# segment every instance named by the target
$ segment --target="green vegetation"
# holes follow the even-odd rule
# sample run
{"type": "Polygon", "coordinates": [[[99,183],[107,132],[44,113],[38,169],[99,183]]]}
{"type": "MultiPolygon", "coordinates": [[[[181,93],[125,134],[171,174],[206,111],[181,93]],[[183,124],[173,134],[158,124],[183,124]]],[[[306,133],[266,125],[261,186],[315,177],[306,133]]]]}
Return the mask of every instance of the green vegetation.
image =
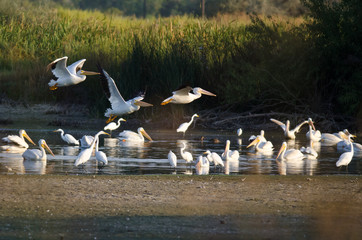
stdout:
{"type": "Polygon", "coordinates": [[[357,0],[345,0],[330,4],[322,0],[307,0],[303,1],[309,10],[311,18],[306,20],[273,17],[267,18],[251,15],[250,20],[230,16],[226,18],[215,18],[203,20],[185,16],[140,19],[92,10],[73,10],[46,4],[40,1],[31,2],[2,0],[0,8],[0,81],[1,97],[18,101],[41,102],[87,103],[93,116],[101,116],[109,105],[102,91],[97,77],[88,77],[86,81],[76,86],[49,91],[47,84],[52,75],[45,70],[48,63],[59,57],[68,56],[70,63],[82,58],[87,59],[83,69],[94,70],[98,61],[115,80],[125,98],[130,98],[135,91],[147,89],[146,101],[156,104],[153,110],[147,110],[145,114],[156,114],[160,108],[159,103],[181,84],[188,83],[194,86],[200,86],[217,94],[218,98],[199,99],[197,104],[189,105],[195,110],[215,107],[224,104],[231,104],[240,109],[250,106],[263,105],[263,111],[276,110],[287,112],[312,112],[328,114],[348,114],[355,116],[360,108],[362,85],[362,41],[361,7],[357,0]]]}

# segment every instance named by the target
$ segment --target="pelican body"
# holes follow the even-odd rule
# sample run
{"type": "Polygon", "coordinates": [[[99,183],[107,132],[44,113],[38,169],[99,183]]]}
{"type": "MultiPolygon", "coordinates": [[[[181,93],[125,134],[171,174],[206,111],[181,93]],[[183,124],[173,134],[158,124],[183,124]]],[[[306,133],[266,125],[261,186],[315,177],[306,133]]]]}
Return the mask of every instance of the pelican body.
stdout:
{"type": "Polygon", "coordinates": [[[285,124],[275,119],[271,118],[270,120],[278,125],[283,129],[285,138],[290,139],[295,139],[296,137],[296,135],[295,134],[299,132],[301,127],[305,124],[309,122],[308,121],[304,121],[298,125],[293,129],[290,129],[290,122],[288,119],[285,124]]]}
{"type": "Polygon", "coordinates": [[[226,143],[225,149],[223,154],[222,155],[223,159],[224,157],[226,161],[238,161],[240,153],[236,150],[232,151],[231,149],[230,151],[230,140],[227,140],[226,143]]]}
{"type": "Polygon", "coordinates": [[[38,149],[27,149],[22,155],[22,157],[26,160],[40,160],[45,161],[47,160],[47,156],[45,150],[46,149],[53,157],[54,155],[53,153],[47,144],[44,139],[40,139],[38,143],[40,150],[38,149]]]}
{"type": "Polygon", "coordinates": [[[58,129],[52,132],[59,132],[61,133],[61,137],[64,141],[68,143],[68,144],[79,145],[79,141],[75,139],[72,135],[68,134],[64,134],[64,131],[62,129],[58,129]]]}
{"type": "Polygon", "coordinates": [[[29,146],[27,142],[25,141],[24,137],[30,142],[34,145],[36,145],[35,144],[31,138],[28,135],[25,130],[21,129],[19,132],[19,136],[15,135],[9,135],[6,137],[2,138],[3,141],[10,144],[16,145],[17,147],[28,148],[29,146]]]}
{"type": "Polygon", "coordinates": [[[123,132],[119,133],[119,137],[122,141],[139,142],[144,142],[144,137],[146,137],[149,141],[153,141],[152,139],[142,127],[141,127],[137,129],[137,133],[129,130],[124,130],[123,132]]]}
{"type": "Polygon", "coordinates": [[[300,160],[304,158],[304,157],[303,153],[299,150],[293,149],[288,149],[287,151],[287,143],[285,142],[283,142],[281,147],[276,158],[277,159],[278,159],[280,155],[282,161],[283,160],[290,160],[288,161],[296,160],[300,160]]]}
{"type": "Polygon", "coordinates": [[[321,139],[321,133],[320,131],[315,129],[315,127],[311,118],[308,119],[309,130],[306,134],[307,139],[313,141],[320,141],[321,139]]]}
{"type": "Polygon", "coordinates": [[[50,68],[55,78],[55,80],[52,78],[48,84],[50,90],[55,90],[59,87],[64,87],[78,84],[86,80],[86,75],[97,75],[100,73],[87,71],[82,70],[82,68],[86,59],[82,59],[66,67],[68,57],[66,55],[65,57],[59,58],[50,63],[47,68],[49,70],[50,68]]]}
{"type": "Polygon", "coordinates": [[[263,141],[265,138],[261,136],[258,135],[255,140],[250,143],[247,147],[248,148],[254,145],[255,145],[255,150],[262,153],[265,152],[272,152],[274,148],[273,149],[273,144],[269,141],[263,141]]]}
{"type": "Polygon", "coordinates": [[[210,164],[207,158],[200,155],[197,160],[196,164],[195,165],[196,174],[199,175],[208,175],[209,173],[210,167],[209,163],[210,164]]]}
{"type": "Polygon", "coordinates": [[[189,122],[182,123],[177,129],[176,132],[183,132],[183,136],[184,135],[188,128],[191,124],[193,121],[195,117],[199,117],[199,115],[198,114],[194,114],[189,122]]]}
{"type": "Polygon", "coordinates": [[[81,151],[78,155],[74,165],[77,166],[81,164],[83,164],[87,162],[90,158],[92,154],[93,148],[94,148],[97,141],[98,141],[99,135],[104,134],[109,135],[109,134],[103,131],[99,131],[94,137],[92,142],[90,146],[90,147],[87,148],[81,151]]]}
{"type": "Polygon", "coordinates": [[[191,88],[193,87],[187,86],[182,86],[177,90],[172,92],[173,95],[162,102],[161,105],[165,105],[169,103],[178,104],[187,104],[201,97],[202,95],[203,94],[211,96],[216,96],[216,95],[199,87],[191,88]],[[189,92],[192,90],[193,93],[189,92]]]}
{"type": "Polygon", "coordinates": [[[108,108],[105,113],[105,116],[110,118],[106,121],[108,123],[114,120],[117,116],[121,116],[126,114],[130,114],[140,109],[140,107],[149,107],[154,105],[142,101],[144,98],[144,93],[132,99],[125,101],[121,95],[116,85],[114,80],[110,77],[108,73],[99,66],[98,67],[100,73],[102,85],[105,93],[108,99],[111,104],[111,108],[108,108]]]}

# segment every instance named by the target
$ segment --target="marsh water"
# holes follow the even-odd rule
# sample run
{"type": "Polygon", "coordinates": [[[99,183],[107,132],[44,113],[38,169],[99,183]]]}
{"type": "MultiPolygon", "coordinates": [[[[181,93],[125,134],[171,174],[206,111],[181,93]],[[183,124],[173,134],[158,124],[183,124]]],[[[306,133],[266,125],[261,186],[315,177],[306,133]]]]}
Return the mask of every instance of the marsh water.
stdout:
{"type": "MultiPolygon", "coordinates": [[[[195,174],[195,163],[198,156],[203,154],[207,150],[222,154],[225,148],[226,139],[231,141],[230,150],[238,150],[240,154],[239,161],[228,162],[225,168],[210,166],[209,174],[244,174],[319,175],[344,174],[360,174],[362,169],[360,162],[362,155],[356,153],[348,167],[340,169],[336,167],[336,161],[344,151],[333,146],[326,146],[318,142],[313,143],[313,147],[318,153],[318,157],[314,159],[306,159],[290,162],[276,161],[276,156],[283,141],[285,141],[281,131],[266,131],[265,137],[274,144],[274,152],[267,154],[256,153],[254,149],[248,147],[250,136],[259,134],[258,132],[246,131],[239,137],[233,132],[209,131],[208,132],[191,129],[184,135],[170,130],[159,130],[145,129],[152,138],[153,142],[146,140],[142,143],[121,142],[117,137],[120,131],[113,131],[111,136],[101,135],[99,147],[108,157],[108,165],[104,166],[94,158],[94,154],[86,164],[79,166],[74,166],[75,160],[82,149],[77,146],[70,146],[62,140],[59,133],[55,133],[51,130],[27,129],[27,133],[36,143],[41,138],[45,139],[55,156],[47,155],[47,161],[34,161],[24,160],[22,156],[23,149],[16,151],[0,151],[0,174],[97,174],[116,175],[129,174],[133,175],[148,174],[195,174]],[[194,160],[193,164],[188,164],[181,158],[180,151],[184,141],[187,145],[186,150],[192,153],[194,160]],[[179,160],[176,168],[171,167],[167,155],[170,150],[174,152],[179,160]]],[[[288,148],[298,149],[303,146],[310,146],[304,132],[300,132],[295,140],[287,140],[288,148]]],[[[96,131],[76,130],[64,129],[65,133],[69,133],[78,139],[85,135],[95,135],[96,131]]],[[[18,134],[18,129],[0,129],[0,138],[4,137],[10,134],[18,134]]],[[[38,148],[33,145],[29,148],[38,148]]]]}

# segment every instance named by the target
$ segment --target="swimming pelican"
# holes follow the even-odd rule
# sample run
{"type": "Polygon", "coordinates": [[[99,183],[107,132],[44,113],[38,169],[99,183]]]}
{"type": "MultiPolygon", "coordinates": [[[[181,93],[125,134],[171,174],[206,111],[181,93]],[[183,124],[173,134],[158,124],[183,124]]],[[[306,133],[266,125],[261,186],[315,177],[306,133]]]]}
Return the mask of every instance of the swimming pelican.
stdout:
{"type": "Polygon", "coordinates": [[[63,87],[78,84],[86,80],[86,75],[97,75],[100,73],[87,71],[82,70],[83,65],[86,60],[87,59],[82,59],[74,63],[67,67],[67,65],[66,67],[68,57],[66,55],[65,57],[59,58],[50,63],[47,67],[48,71],[50,68],[51,70],[54,75],[56,80],[51,79],[49,83],[48,83],[50,91],[51,90],[55,90],[59,87],[63,87]]]}
{"type": "Polygon", "coordinates": [[[335,145],[344,140],[347,140],[348,138],[348,136],[343,132],[345,131],[340,131],[337,133],[332,133],[334,134],[328,133],[322,133],[321,136],[321,142],[325,145],[331,146],[335,145]]]}
{"type": "Polygon", "coordinates": [[[239,152],[236,150],[232,151],[231,149],[230,151],[230,140],[227,140],[226,143],[225,150],[223,154],[222,153],[222,157],[226,159],[226,161],[238,161],[239,157],[239,152]]]}
{"type": "Polygon", "coordinates": [[[106,155],[103,151],[99,151],[98,146],[99,148],[99,136],[96,141],[95,148],[95,154],[96,160],[102,162],[104,166],[108,164],[108,160],[106,155]]]}
{"type": "Polygon", "coordinates": [[[106,130],[110,130],[110,135],[111,135],[113,130],[117,129],[120,125],[121,120],[122,121],[126,121],[125,119],[121,118],[119,118],[117,122],[117,125],[115,122],[111,122],[104,127],[105,132],[106,130]]]}
{"type": "Polygon", "coordinates": [[[255,145],[255,150],[258,152],[264,153],[265,152],[272,152],[274,148],[273,149],[273,144],[269,141],[263,142],[263,137],[259,136],[257,136],[255,140],[248,145],[247,148],[251,147],[251,146],[255,145]]]}
{"type": "Polygon", "coordinates": [[[321,132],[318,130],[316,130],[313,122],[311,118],[308,118],[309,131],[306,134],[306,136],[308,140],[317,141],[317,142],[321,140],[321,132]]]}
{"type": "Polygon", "coordinates": [[[104,91],[107,97],[111,104],[111,108],[108,108],[105,113],[105,117],[109,117],[106,123],[113,121],[116,117],[121,115],[130,114],[140,109],[140,107],[148,107],[153,105],[142,101],[144,98],[144,93],[132,99],[125,101],[121,95],[114,81],[105,70],[98,66],[101,76],[101,80],[104,91]]]}
{"type": "Polygon", "coordinates": [[[318,157],[318,153],[317,152],[313,147],[314,141],[312,140],[310,140],[310,146],[306,147],[302,147],[301,146],[300,151],[303,153],[306,158],[311,159],[316,159],[318,157]]]}
{"type": "Polygon", "coordinates": [[[196,174],[199,175],[208,175],[209,173],[210,167],[209,162],[207,158],[200,155],[197,160],[197,161],[195,165],[196,174]]]}
{"type": "Polygon", "coordinates": [[[54,155],[54,154],[46,143],[44,139],[40,139],[38,143],[40,150],[38,149],[27,149],[22,155],[22,157],[26,160],[43,160],[43,161],[47,160],[47,156],[45,150],[43,149],[46,149],[53,157],[54,155]]]}
{"type": "Polygon", "coordinates": [[[238,129],[237,130],[237,136],[241,136],[242,134],[242,129],[240,128],[238,129]]]}
{"type": "Polygon", "coordinates": [[[81,164],[86,163],[90,158],[92,154],[92,152],[97,140],[99,137],[99,135],[104,134],[109,135],[109,134],[103,131],[99,131],[94,137],[94,138],[90,146],[90,147],[87,148],[81,151],[78,155],[74,165],[77,166],[81,164]]]}
{"type": "Polygon", "coordinates": [[[36,144],[32,141],[32,140],[28,135],[25,130],[21,129],[19,132],[19,136],[15,135],[9,135],[6,137],[2,138],[2,139],[4,142],[13,144],[19,146],[19,147],[28,148],[29,146],[25,140],[24,137],[30,142],[34,145],[36,144]]]}
{"type": "Polygon", "coordinates": [[[344,132],[348,137],[348,141],[350,145],[350,149],[352,149],[348,152],[343,153],[339,158],[339,159],[336,163],[336,165],[337,167],[346,166],[346,168],[351,161],[353,157],[354,153],[353,142],[352,144],[351,137],[355,136],[351,134],[350,134],[347,130],[346,132],[344,132]]]}
{"type": "Polygon", "coordinates": [[[79,141],[75,139],[72,135],[68,134],[65,134],[64,136],[64,131],[62,129],[58,129],[53,131],[54,132],[60,132],[61,134],[61,138],[66,142],[69,144],[79,145],[79,141]]]}
{"type": "Polygon", "coordinates": [[[180,150],[180,151],[182,158],[187,162],[185,163],[189,163],[193,161],[193,158],[191,153],[183,150],[187,149],[186,148],[186,143],[184,142],[182,142],[183,146],[180,150]]]}
{"type": "Polygon", "coordinates": [[[215,167],[218,165],[222,166],[223,168],[224,166],[224,164],[220,156],[216,152],[212,152],[209,150],[208,150],[203,154],[207,154],[207,158],[210,163],[214,163],[215,167]]]}
{"type": "Polygon", "coordinates": [[[216,96],[216,95],[210,92],[198,87],[193,88],[189,86],[183,86],[176,90],[171,93],[174,95],[164,100],[161,104],[161,105],[165,105],[169,103],[180,104],[187,104],[201,97],[202,95],[203,94],[211,96],[216,96]],[[192,89],[193,93],[189,93],[192,89]]]}
{"type": "Polygon", "coordinates": [[[255,136],[255,135],[250,136],[248,140],[250,141],[248,142],[250,142],[254,141],[258,136],[260,140],[260,142],[265,142],[267,141],[265,137],[264,136],[265,133],[264,130],[261,130],[259,135],[255,136]]]}
{"type": "Polygon", "coordinates": [[[82,148],[86,148],[90,147],[90,146],[92,143],[94,139],[94,137],[89,135],[84,135],[80,140],[80,144],[82,148]]]}
{"type": "Polygon", "coordinates": [[[175,154],[170,150],[168,154],[168,159],[171,166],[171,167],[175,167],[173,168],[177,167],[177,158],[175,154]]]}
{"type": "Polygon", "coordinates": [[[141,142],[144,142],[144,135],[149,141],[153,141],[152,139],[142,127],[140,127],[137,129],[137,133],[129,130],[124,130],[123,132],[119,133],[119,138],[123,141],[141,142]]]}
{"type": "Polygon", "coordinates": [[[176,132],[183,132],[183,136],[184,136],[186,131],[193,121],[195,117],[199,117],[199,115],[198,114],[194,114],[189,122],[182,123],[177,129],[176,132]]]}
{"type": "Polygon", "coordinates": [[[284,132],[285,138],[290,139],[294,139],[296,138],[295,134],[299,132],[301,127],[305,124],[309,122],[308,121],[304,121],[295,127],[294,129],[290,130],[290,122],[288,119],[285,124],[275,119],[271,118],[270,120],[275,123],[279,125],[283,130],[284,132]]]}
{"type": "Polygon", "coordinates": [[[279,156],[281,156],[281,160],[299,160],[303,159],[304,156],[300,150],[292,149],[288,149],[287,151],[287,143],[285,142],[283,142],[281,147],[276,158],[277,160],[279,156]]]}

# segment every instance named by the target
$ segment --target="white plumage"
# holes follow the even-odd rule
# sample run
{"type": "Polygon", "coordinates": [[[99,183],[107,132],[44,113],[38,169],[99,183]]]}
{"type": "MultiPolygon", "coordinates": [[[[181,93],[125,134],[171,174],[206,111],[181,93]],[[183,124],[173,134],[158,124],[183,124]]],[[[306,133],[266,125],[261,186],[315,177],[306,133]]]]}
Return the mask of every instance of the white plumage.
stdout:
{"type": "Polygon", "coordinates": [[[104,166],[108,164],[108,160],[106,155],[103,151],[99,151],[99,136],[96,141],[95,148],[95,154],[96,160],[102,162],[104,166]]]}
{"type": "Polygon", "coordinates": [[[119,118],[117,122],[117,125],[115,122],[111,122],[104,127],[105,132],[106,130],[110,130],[110,135],[112,132],[112,131],[118,128],[119,128],[121,120],[122,121],[126,121],[125,119],[121,118],[119,118]]]}
{"type": "Polygon", "coordinates": [[[301,127],[305,124],[309,122],[308,121],[304,121],[298,125],[293,129],[291,131],[290,126],[290,122],[288,119],[285,124],[275,119],[271,118],[270,120],[280,126],[284,132],[284,134],[285,138],[290,139],[294,139],[296,138],[295,134],[299,132],[301,127]]]}
{"type": "Polygon", "coordinates": [[[189,122],[182,123],[177,129],[176,132],[183,132],[183,136],[184,135],[188,128],[191,124],[193,121],[195,117],[199,117],[199,115],[198,114],[194,114],[189,122]]]}
{"type": "Polygon", "coordinates": [[[193,88],[189,86],[182,86],[177,90],[172,92],[173,96],[170,97],[164,100],[161,104],[161,105],[165,105],[169,103],[178,104],[187,104],[201,97],[202,95],[203,94],[211,96],[216,96],[216,95],[210,92],[198,87],[193,88]],[[192,89],[193,93],[190,92],[192,89]]]}
{"type": "Polygon", "coordinates": [[[276,158],[277,160],[280,155],[282,161],[283,160],[287,160],[291,161],[292,160],[300,160],[304,158],[304,157],[303,153],[299,150],[293,149],[288,149],[287,151],[287,143],[285,142],[283,142],[278,154],[276,158]]]}
{"type": "Polygon", "coordinates": [[[258,135],[254,141],[250,143],[247,147],[248,148],[254,145],[255,145],[255,150],[258,152],[263,153],[267,153],[272,152],[274,148],[273,149],[273,144],[269,141],[263,141],[266,139],[262,136],[260,136],[258,135]]]}
{"type": "Polygon", "coordinates": [[[87,148],[81,151],[77,157],[77,158],[74,165],[77,166],[81,164],[83,164],[87,162],[90,158],[92,154],[93,149],[99,136],[99,135],[104,134],[109,135],[109,134],[103,131],[99,131],[94,137],[92,142],[90,146],[90,147],[87,148]]]}
{"type": "Polygon", "coordinates": [[[230,140],[227,140],[226,143],[225,150],[223,154],[222,155],[223,159],[224,157],[226,161],[238,161],[240,153],[236,150],[232,151],[231,149],[230,151],[230,140]]]}
{"type": "Polygon", "coordinates": [[[25,140],[24,137],[30,142],[34,145],[36,144],[32,141],[32,140],[28,135],[25,130],[21,129],[19,132],[19,136],[15,135],[9,135],[6,137],[2,138],[3,141],[10,144],[13,144],[19,147],[28,148],[29,146],[25,140]]]}
{"type": "Polygon", "coordinates": [[[306,134],[307,139],[313,141],[320,141],[321,139],[321,133],[320,131],[315,129],[315,127],[311,118],[308,119],[309,130],[306,134]]]}
{"type": "Polygon", "coordinates": [[[148,140],[153,141],[152,139],[145,130],[141,127],[140,126],[137,130],[137,133],[129,130],[125,130],[120,133],[119,132],[119,136],[120,140],[125,141],[140,142],[144,142],[144,135],[148,140]]]}
{"type": "Polygon", "coordinates": [[[177,167],[177,156],[170,150],[168,154],[168,159],[171,166],[171,167],[175,167],[173,168],[177,167]]]}
{"type": "Polygon", "coordinates": [[[68,134],[64,134],[64,131],[62,129],[58,129],[52,132],[59,132],[61,133],[61,137],[64,141],[68,143],[68,144],[79,145],[79,141],[75,139],[72,135],[68,134]]]}
{"type": "Polygon", "coordinates": [[[350,145],[350,151],[348,152],[343,153],[339,158],[339,159],[336,163],[336,165],[337,167],[346,166],[350,163],[352,159],[354,154],[354,150],[352,140],[351,142],[351,137],[354,136],[347,131],[348,132],[345,132],[348,137],[348,141],[350,145]]]}
{"type": "Polygon", "coordinates": [[[180,153],[183,159],[188,163],[192,162],[193,160],[192,154],[190,152],[184,151],[186,148],[186,143],[184,142],[182,142],[183,146],[180,150],[180,153]]]}
{"type": "Polygon", "coordinates": [[[219,165],[223,167],[224,167],[224,164],[221,157],[220,156],[220,155],[215,152],[210,152],[212,151],[208,150],[203,154],[207,154],[207,158],[210,163],[214,163],[215,166],[219,165]]]}
{"type": "Polygon", "coordinates": [[[46,143],[44,139],[40,139],[38,143],[40,150],[38,149],[27,149],[22,155],[22,157],[26,160],[43,160],[43,161],[47,160],[47,156],[45,150],[46,149],[50,154],[54,156],[54,154],[46,143]]]}

